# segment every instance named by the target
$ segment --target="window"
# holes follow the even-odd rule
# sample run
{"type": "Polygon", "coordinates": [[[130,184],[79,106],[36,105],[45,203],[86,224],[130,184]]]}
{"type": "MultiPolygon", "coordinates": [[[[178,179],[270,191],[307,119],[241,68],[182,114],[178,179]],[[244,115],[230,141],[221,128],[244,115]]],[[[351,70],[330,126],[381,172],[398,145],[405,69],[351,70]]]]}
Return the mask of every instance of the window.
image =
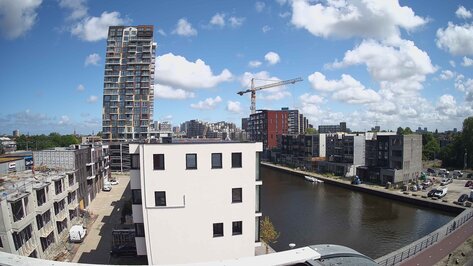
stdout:
{"type": "Polygon", "coordinates": [[[62,221],[57,221],[56,224],[58,232],[59,235],[64,229],[67,229],[67,218],[66,218],[62,221]]]}
{"type": "Polygon", "coordinates": [[[11,206],[13,217],[14,222],[21,220],[24,216],[23,203],[22,199],[16,201],[11,203],[11,206]]]}
{"type": "Polygon", "coordinates": [[[242,188],[232,188],[232,203],[238,203],[242,202],[242,188]]]}
{"type": "Polygon", "coordinates": [[[135,236],[138,237],[144,237],[145,235],[144,228],[144,224],[142,223],[135,223],[135,236]]]}
{"type": "Polygon", "coordinates": [[[54,231],[53,231],[46,237],[40,237],[41,246],[43,251],[44,252],[49,246],[55,242],[54,237],[54,231]]]}
{"type": "Polygon", "coordinates": [[[211,168],[213,169],[217,169],[222,168],[222,153],[212,153],[211,156],[211,168]]]}
{"type": "Polygon", "coordinates": [[[197,154],[186,154],[186,169],[197,169],[197,154]]]}
{"type": "Polygon", "coordinates": [[[213,237],[222,237],[224,235],[223,230],[223,223],[214,223],[213,226],[213,237]]]}
{"type": "Polygon", "coordinates": [[[232,168],[241,168],[242,166],[242,154],[241,152],[239,153],[232,153],[232,168]]]}
{"type": "Polygon", "coordinates": [[[55,181],[54,180],[55,190],[55,194],[57,195],[61,193],[62,193],[63,190],[62,187],[63,189],[62,184],[62,178],[61,180],[55,181]]]}
{"type": "Polygon", "coordinates": [[[242,233],[242,221],[234,221],[236,222],[232,222],[232,234],[235,235],[241,235],[242,233]]]}
{"type": "Polygon", "coordinates": [[[164,164],[164,154],[153,154],[153,169],[156,170],[163,170],[165,169],[164,164]]]}
{"type": "Polygon", "coordinates": [[[3,248],[3,244],[0,236],[0,248],[3,248]]]}
{"type": "Polygon", "coordinates": [[[142,204],[142,200],[141,191],[140,189],[132,189],[132,204],[142,204]]]}
{"type": "Polygon", "coordinates": [[[17,250],[23,246],[32,236],[32,228],[31,224],[30,224],[21,231],[19,233],[15,232],[12,233],[13,241],[14,241],[15,249],[17,250]]]}
{"type": "Polygon", "coordinates": [[[130,154],[131,164],[131,169],[140,169],[140,165],[139,154],[130,154]]]}
{"type": "Polygon", "coordinates": [[[165,191],[156,191],[155,194],[155,206],[166,206],[166,196],[165,191]]]}

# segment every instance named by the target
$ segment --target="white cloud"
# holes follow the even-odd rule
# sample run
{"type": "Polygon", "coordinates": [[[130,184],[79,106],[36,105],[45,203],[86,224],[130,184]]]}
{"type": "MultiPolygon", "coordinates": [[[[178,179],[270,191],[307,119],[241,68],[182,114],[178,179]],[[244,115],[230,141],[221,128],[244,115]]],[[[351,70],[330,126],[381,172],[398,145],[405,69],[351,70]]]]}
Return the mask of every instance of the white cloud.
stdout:
{"type": "Polygon", "coordinates": [[[98,99],[98,97],[94,95],[92,95],[87,98],[87,103],[96,103],[98,99]]]}
{"type": "Polygon", "coordinates": [[[265,56],[266,57],[264,57],[267,62],[271,65],[272,65],[276,64],[280,62],[280,57],[277,53],[270,51],[272,52],[268,52],[265,56]]]}
{"type": "Polygon", "coordinates": [[[33,27],[36,21],[37,14],[37,10],[41,4],[43,0],[2,0],[0,3],[0,28],[3,36],[7,39],[12,40],[17,38],[23,35],[33,27]]]}
{"type": "Polygon", "coordinates": [[[227,104],[227,111],[237,114],[241,114],[242,112],[242,108],[240,102],[236,101],[228,101],[227,104]]]}
{"type": "Polygon", "coordinates": [[[88,55],[85,60],[84,65],[86,66],[91,65],[95,65],[95,66],[99,65],[99,62],[101,59],[100,55],[96,53],[94,53],[89,55],[88,55]]]}
{"type": "Polygon", "coordinates": [[[58,122],[59,125],[66,125],[70,124],[70,118],[68,116],[64,115],[62,116],[61,116],[59,121],[58,122]]]}
{"type": "Polygon", "coordinates": [[[170,99],[178,100],[182,100],[195,97],[195,94],[192,92],[186,91],[182,89],[175,89],[169,86],[157,84],[155,84],[154,91],[155,98],[170,99]]]}
{"type": "Polygon", "coordinates": [[[116,25],[122,25],[130,22],[130,20],[125,18],[121,17],[119,12],[103,12],[100,17],[87,17],[83,19],[72,27],[71,32],[74,35],[85,41],[90,41],[92,42],[101,40],[107,38],[108,30],[109,26],[116,25]]]}
{"type": "Polygon", "coordinates": [[[69,9],[71,13],[68,17],[68,20],[75,20],[80,19],[86,16],[88,12],[88,8],[86,4],[86,0],[59,0],[59,6],[62,8],[69,9]]]}
{"type": "Polygon", "coordinates": [[[462,75],[458,75],[455,82],[455,88],[461,92],[463,92],[465,95],[465,100],[469,102],[473,102],[473,79],[470,79],[464,80],[464,76],[462,75]]]}
{"type": "MultiPolygon", "coordinates": [[[[262,71],[255,73],[246,72],[240,77],[241,87],[249,87],[251,83],[251,79],[254,78],[255,80],[255,87],[277,82],[282,80],[277,77],[272,76],[266,71],[262,71]]],[[[258,91],[257,99],[266,100],[279,100],[291,96],[291,93],[287,90],[286,86],[280,86],[276,87],[273,87],[258,91]]]]}
{"type": "Polygon", "coordinates": [[[198,59],[194,62],[189,61],[184,57],[170,53],[156,57],[156,65],[155,82],[163,85],[167,85],[175,88],[179,88],[187,90],[205,88],[211,88],[216,86],[220,83],[230,81],[234,75],[227,69],[225,69],[218,75],[214,75],[209,65],[207,65],[203,60],[198,59]]]}
{"type": "Polygon", "coordinates": [[[455,68],[456,66],[456,64],[454,60],[449,60],[449,64],[453,67],[455,68]]]}
{"type": "Polygon", "coordinates": [[[200,101],[196,104],[192,104],[190,105],[191,107],[192,108],[200,110],[211,110],[216,108],[217,106],[222,100],[220,96],[218,96],[213,99],[214,98],[208,98],[203,101],[200,101]]]}
{"type": "Polygon", "coordinates": [[[456,116],[457,112],[457,103],[455,99],[452,95],[442,95],[437,103],[436,108],[441,114],[449,116],[456,116]]]}
{"type": "Polygon", "coordinates": [[[471,18],[472,16],[472,15],[471,11],[467,10],[464,6],[460,6],[456,11],[455,13],[458,18],[467,19],[471,18]]]}
{"type": "Polygon", "coordinates": [[[326,38],[331,37],[343,38],[358,37],[373,38],[381,40],[398,40],[400,35],[400,29],[411,31],[427,23],[426,19],[415,15],[414,11],[410,8],[406,6],[400,6],[398,0],[386,1],[371,0],[343,1],[329,1],[322,3],[311,4],[311,0],[298,0],[292,2],[292,24],[299,28],[304,28],[314,35],[326,38]]]}
{"type": "Polygon", "coordinates": [[[464,56],[463,59],[462,66],[467,67],[472,66],[473,64],[473,59],[472,59],[468,57],[464,56]]]}
{"type": "Polygon", "coordinates": [[[262,12],[264,9],[266,5],[264,2],[257,1],[255,4],[255,8],[257,12],[262,12]]]}
{"type": "Polygon", "coordinates": [[[448,80],[454,78],[455,76],[455,72],[453,72],[449,70],[443,70],[440,75],[440,79],[444,80],[448,80]]]}
{"type": "Polygon", "coordinates": [[[284,18],[285,18],[291,15],[291,13],[289,12],[282,12],[284,13],[279,13],[279,17],[284,18]]]}
{"type": "Polygon", "coordinates": [[[261,62],[257,60],[253,60],[249,62],[248,65],[250,67],[254,68],[258,67],[262,65],[262,62],[261,62]]]}
{"type": "Polygon", "coordinates": [[[267,25],[263,26],[262,29],[263,33],[265,33],[271,30],[271,27],[267,25]]]}
{"type": "Polygon", "coordinates": [[[79,84],[76,89],[77,91],[81,92],[85,90],[85,86],[81,84],[79,84]]]}
{"type": "Polygon", "coordinates": [[[211,18],[210,23],[212,25],[218,26],[220,27],[224,27],[225,25],[225,14],[217,13],[211,18]]]}
{"type": "Polygon", "coordinates": [[[276,0],[277,3],[282,6],[283,5],[284,5],[289,1],[287,0],[276,0]]]}
{"type": "Polygon", "coordinates": [[[328,92],[333,92],[332,98],[339,101],[354,104],[363,104],[379,102],[381,98],[379,94],[372,89],[368,89],[357,80],[351,76],[346,74],[343,74],[340,80],[327,80],[323,74],[319,72],[315,72],[307,78],[311,84],[312,88],[319,91],[328,92]]]}
{"type": "Polygon", "coordinates": [[[162,29],[158,29],[158,31],[157,31],[160,35],[165,36],[167,36],[166,32],[162,29]]]}
{"type": "Polygon", "coordinates": [[[325,98],[318,95],[306,93],[299,97],[302,103],[313,104],[321,104],[325,102],[325,98]]]}
{"type": "Polygon", "coordinates": [[[192,24],[188,22],[186,18],[182,18],[180,19],[179,19],[175,29],[174,29],[173,33],[182,36],[196,36],[198,33],[196,29],[192,27],[192,24]]]}
{"type": "Polygon", "coordinates": [[[245,18],[243,17],[235,17],[233,16],[228,19],[228,20],[230,24],[233,28],[236,28],[242,26],[243,22],[244,24],[245,18]]]}
{"type": "Polygon", "coordinates": [[[436,34],[437,38],[436,43],[438,47],[447,51],[453,55],[473,55],[473,24],[457,25],[449,22],[447,28],[443,29],[443,28],[438,29],[436,34]]]}

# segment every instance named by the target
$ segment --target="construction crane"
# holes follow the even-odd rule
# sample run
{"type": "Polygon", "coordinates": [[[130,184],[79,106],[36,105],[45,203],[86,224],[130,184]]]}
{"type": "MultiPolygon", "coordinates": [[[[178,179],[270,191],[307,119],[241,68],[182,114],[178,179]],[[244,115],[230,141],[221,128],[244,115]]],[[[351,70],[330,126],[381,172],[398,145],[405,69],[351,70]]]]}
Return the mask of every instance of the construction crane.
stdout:
{"type": "Polygon", "coordinates": [[[251,92],[251,107],[250,105],[251,114],[255,114],[256,110],[256,91],[279,86],[290,84],[294,84],[294,83],[302,81],[302,78],[298,77],[298,78],[287,80],[281,81],[274,83],[264,85],[255,87],[254,84],[254,78],[251,79],[251,88],[247,90],[238,92],[236,93],[243,97],[243,94],[251,92]]]}

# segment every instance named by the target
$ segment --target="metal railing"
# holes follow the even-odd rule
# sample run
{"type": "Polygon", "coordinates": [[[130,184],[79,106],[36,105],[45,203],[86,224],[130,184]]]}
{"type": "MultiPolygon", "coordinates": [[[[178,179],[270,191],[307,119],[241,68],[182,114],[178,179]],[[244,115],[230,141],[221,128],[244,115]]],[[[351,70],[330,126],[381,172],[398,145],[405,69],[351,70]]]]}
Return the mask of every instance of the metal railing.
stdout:
{"type": "Polygon", "coordinates": [[[456,217],[449,222],[435,231],[416,241],[404,247],[375,260],[380,265],[389,266],[393,265],[397,265],[406,260],[410,258],[434,244],[438,242],[443,239],[451,233],[473,217],[473,209],[466,209],[456,217]]]}

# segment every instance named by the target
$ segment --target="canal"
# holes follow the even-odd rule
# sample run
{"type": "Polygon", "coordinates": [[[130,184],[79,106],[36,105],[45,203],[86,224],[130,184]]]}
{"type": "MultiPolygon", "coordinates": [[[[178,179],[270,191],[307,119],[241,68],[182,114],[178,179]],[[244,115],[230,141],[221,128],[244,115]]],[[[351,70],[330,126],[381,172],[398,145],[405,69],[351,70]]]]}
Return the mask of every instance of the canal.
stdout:
{"type": "Polygon", "coordinates": [[[354,191],[328,184],[317,184],[311,183],[298,176],[266,167],[261,167],[261,177],[263,181],[263,188],[261,194],[261,200],[263,216],[269,216],[280,236],[277,242],[271,245],[276,251],[289,250],[289,243],[294,243],[299,247],[315,244],[337,244],[350,247],[374,259],[398,249],[430,233],[450,221],[456,215],[448,213],[395,201],[364,193],[354,191]]]}

